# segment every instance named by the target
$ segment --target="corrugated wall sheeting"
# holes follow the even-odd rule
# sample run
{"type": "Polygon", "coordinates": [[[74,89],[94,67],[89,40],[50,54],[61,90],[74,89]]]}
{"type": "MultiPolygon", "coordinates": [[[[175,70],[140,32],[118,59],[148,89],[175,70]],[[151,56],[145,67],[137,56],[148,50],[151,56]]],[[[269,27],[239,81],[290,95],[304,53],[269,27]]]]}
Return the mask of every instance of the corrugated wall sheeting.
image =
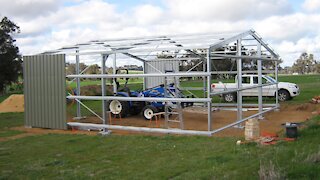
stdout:
{"type": "MultiPolygon", "coordinates": [[[[179,61],[177,60],[155,60],[151,61],[147,61],[145,64],[145,74],[156,73],[165,73],[165,70],[174,70],[174,72],[179,72],[179,61]]],[[[159,85],[164,83],[164,77],[146,77],[145,80],[146,88],[151,88],[159,85]]]]}
{"type": "Polygon", "coordinates": [[[24,73],[24,88],[25,110],[25,125],[27,126],[44,128],[59,129],[67,129],[66,118],[66,101],[65,66],[65,55],[61,54],[59,55],[45,55],[25,56],[23,57],[24,73]]]}

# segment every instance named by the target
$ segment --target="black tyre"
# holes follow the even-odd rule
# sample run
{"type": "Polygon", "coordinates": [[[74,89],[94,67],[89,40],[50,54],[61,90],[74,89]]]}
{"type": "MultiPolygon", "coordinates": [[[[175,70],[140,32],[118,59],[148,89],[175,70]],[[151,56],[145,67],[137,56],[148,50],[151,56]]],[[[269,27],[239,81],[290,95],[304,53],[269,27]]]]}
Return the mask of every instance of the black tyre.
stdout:
{"type": "Polygon", "coordinates": [[[229,94],[225,94],[223,95],[224,101],[229,102],[235,102],[236,100],[236,95],[233,93],[227,93],[229,94]]]}
{"type": "Polygon", "coordinates": [[[282,101],[286,101],[290,99],[291,98],[289,92],[286,90],[279,90],[278,93],[278,100],[284,102],[282,101]]]}
{"type": "Polygon", "coordinates": [[[148,105],[144,107],[142,111],[142,114],[145,119],[148,120],[152,119],[153,115],[158,112],[158,109],[153,106],[149,105],[148,105]]]}
{"type": "Polygon", "coordinates": [[[188,107],[192,107],[194,103],[192,102],[188,102],[188,107]]]}
{"type": "Polygon", "coordinates": [[[135,115],[139,114],[145,105],[145,103],[143,102],[137,101],[133,101],[132,103],[132,107],[130,109],[130,113],[131,115],[135,115]]]}
{"type": "Polygon", "coordinates": [[[107,110],[111,112],[111,113],[117,117],[121,117],[120,116],[123,118],[127,116],[129,112],[129,103],[125,101],[113,100],[112,100],[108,102],[107,106],[107,110]]]}

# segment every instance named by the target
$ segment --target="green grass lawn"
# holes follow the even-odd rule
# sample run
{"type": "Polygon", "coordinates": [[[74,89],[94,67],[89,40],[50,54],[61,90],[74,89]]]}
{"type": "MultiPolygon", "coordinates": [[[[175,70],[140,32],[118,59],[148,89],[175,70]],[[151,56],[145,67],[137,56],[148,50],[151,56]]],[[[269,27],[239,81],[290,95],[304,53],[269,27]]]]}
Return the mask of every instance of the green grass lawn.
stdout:
{"type": "MultiPolygon", "coordinates": [[[[320,118],[319,116],[308,123],[308,128],[301,130],[299,139],[295,142],[282,142],[272,146],[260,146],[253,143],[239,146],[235,145],[237,139],[233,138],[202,137],[194,136],[144,136],[140,135],[122,136],[112,135],[107,137],[79,135],[59,135],[55,134],[41,135],[0,142],[0,179],[37,179],[58,178],[69,179],[82,178],[135,179],[259,179],[259,169],[261,174],[274,174],[273,178],[304,179],[317,179],[320,175],[320,149],[318,141],[320,137],[320,118]]],[[[1,123],[1,127],[22,124],[22,119],[18,118],[13,124],[1,123]]],[[[0,122],[9,116],[0,114],[0,122]]],[[[11,114],[15,116],[20,118],[21,114],[11,114]]]]}
{"type": "Polygon", "coordinates": [[[18,126],[22,126],[23,124],[24,113],[0,113],[0,138],[3,137],[7,137],[23,133],[24,132],[19,131],[11,130],[9,128],[18,126]]]}
{"type": "Polygon", "coordinates": [[[3,95],[0,95],[0,104],[2,102],[10,96],[10,95],[15,94],[23,94],[23,92],[21,91],[16,91],[18,92],[11,93],[11,92],[7,94],[3,95]]]}
{"type": "Polygon", "coordinates": [[[309,100],[310,101],[312,97],[316,96],[317,94],[319,97],[320,93],[320,74],[316,74],[318,75],[303,75],[295,76],[297,75],[287,76],[279,76],[279,81],[297,83],[300,88],[301,92],[299,96],[295,97],[292,101],[288,101],[288,103],[301,103],[309,100]]]}
{"type": "Polygon", "coordinates": [[[8,94],[0,96],[0,103],[10,96],[10,94],[8,94]]]}

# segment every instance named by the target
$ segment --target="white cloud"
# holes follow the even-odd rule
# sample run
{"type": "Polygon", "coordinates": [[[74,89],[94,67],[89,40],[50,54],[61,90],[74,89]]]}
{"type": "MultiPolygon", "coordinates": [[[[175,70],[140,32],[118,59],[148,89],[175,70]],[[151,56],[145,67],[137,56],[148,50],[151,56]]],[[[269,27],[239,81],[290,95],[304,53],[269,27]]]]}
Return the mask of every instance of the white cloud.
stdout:
{"type": "Polygon", "coordinates": [[[135,20],[136,20],[139,25],[145,25],[159,23],[159,20],[160,22],[163,15],[163,10],[159,7],[147,4],[146,5],[142,5],[135,8],[134,11],[133,15],[135,20]]]}
{"type": "Polygon", "coordinates": [[[318,0],[305,0],[305,1],[302,6],[305,10],[312,12],[315,11],[319,11],[320,7],[320,1],[318,0]]]}
{"type": "Polygon", "coordinates": [[[253,26],[262,36],[269,39],[278,40],[285,40],[287,39],[296,41],[304,37],[314,36],[315,35],[320,34],[320,29],[316,27],[320,22],[320,14],[316,14],[308,15],[300,13],[293,14],[282,16],[273,16],[260,21],[255,21],[253,26]]]}
{"type": "Polygon", "coordinates": [[[52,27],[50,24],[51,23],[44,23],[46,22],[45,18],[39,18],[35,20],[25,21],[23,21],[16,24],[20,27],[21,33],[19,36],[25,37],[28,36],[35,36],[40,35],[46,33],[48,33],[52,27]]]}
{"type": "Polygon", "coordinates": [[[257,19],[265,17],[272,15],[279,15],[286,14],[292,11],[291,7],[287,0],[271,0],[267,1],[253,0],[222,0],[196,0],[198,1],[190,0],[167,0],[166,2],[171,13],[173,17],[186,20],[193,21],[202,20],[209,21],[233,21],[247,19],[257,19]]]}
{"type": "MultiPolygon", "coordinates": [[[[18,45],[23,44],[19,40],[28,37],[35,37],[43,35],[47,37],[46,39],[41,39],[42,46],[38,47],[34,45],[34,53],[38,53],[45,50],[56,49],[66,45],[88,41],[93,39],[97,39],[105,37],[110,34],[110,27],[114,27],[119,26],[118,29],[121,29],[122,16],[121,16],[115,12],[115,6],[107,3],[101,0],[95,0],[91,1],[84,1],[79,4],[62,8],[59,9],[45,16],[40,16],[28,21],[23,21],[17,23],[21,29],[21,34],[17,36],[18,45]],[[104,32],[104,28],[109,29],[104,32]]],[[[25,53],[24,46],[20,48],[24,54],[25,53]]]]}
{"type": "Polygon", "coordinates": [[[319,57],[320,53],[320,33],[319,35],[313,38],[302,38],[295,42],[291,41],[282,41],[281,43],[277,44],[274,46],[277,50],[280,55],[281,55],[285,65],[292,65],[297,58],[301,55],[301,53],[305,52],[314,54],[316,58],[319,57]]]}
{"type": "MultiPolygon", "coordinates": [[[[320,13],[315,13],[293,12],[291,4],[286,0],[272,0],[268,1],[248,0],[239,1],[237,0],[229,0],[221,1],[215,0],[209,1],[201,0],[197,1],[185,0],[164,0],[164,6],[160,6],[147,4],[143,4],[118,12],[119,5],[115,4],[111,4],[103,0],[71,0],[72,3],[67,6],[55,5],[53,8],[47,7],[47,11],[36,11],[34,14],[26,12],[26,17],[16,10],[10,10],[15,22],[21,27],[21,33],[17,38],[17,42],[23,54],[32,54],[59,48],[66,45],[70,45],[95,39],[171,34],[204,33],[210,33],[230,31],[236,31],[240,32],[253,28],[280,54],[285,61],[285,65],[291,65],[296,58],[295,55],[302,51],[319,51],[320,33],[320,29],[316,27],[320,22],[320,13]]],[[[44,3],[50,4],[51,0],[44,0],[44,3]]],[[[34,0],[24,0],[29,3],[37,1],[34,0]]],[[[20,4],[17,8],[26,7],[20,4]]],[[[1,13],[5,12],[0,7],[1,13]]],[[[23,0],[17,0],[15,3],[23,0]]],[[[0,5],[4,2],[0,1],[0,5]]]]}
{"type": "Polygon", "coordinates": [[[40,16],[45,15],[47,15],[52,12],[58,9],[61,5],[61,0],[10,0],[12,1],[4,0],[0,0],[0,10],[1,14],[0,15],[5,16],[23,19],[29,19],[40,16]]]}
{"type": "Polygon", "coordinates": [[[120,20],[120,16],[116,13],[115,8],[115,6],[104,2],[105,1],[99,0],[92,0],[90,1],[86,1],[81,3],[77,5],[72,6],[63,8],[51,15],[52,22],[54,26],[57,26],[61,28],[70,27],[74,26],[75,25],[94,25],[102,23],[110,24],[112,23],[116,23],[120,20]]]}

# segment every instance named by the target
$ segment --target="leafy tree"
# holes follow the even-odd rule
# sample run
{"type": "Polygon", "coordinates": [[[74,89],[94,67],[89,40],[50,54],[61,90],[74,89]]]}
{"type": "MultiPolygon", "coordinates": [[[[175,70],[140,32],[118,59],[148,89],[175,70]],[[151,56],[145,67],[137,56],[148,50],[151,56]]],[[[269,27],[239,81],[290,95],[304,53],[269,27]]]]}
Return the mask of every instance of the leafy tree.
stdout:
{"type": "Polygon", "coordinates": [[[90,65],[87,70],[87,74],[99,74],[100,72],[100,67],[96,64],[92,64],[94,65],[90,65]]]}
{"type": "Polygon", "coordinates": [[[15,44],[15,40],[12,36],[13,34],[20,33],[20,29],[15,23],[11,21],[6,17],[3,17],[0,23],[0,94],[3,94],[4,90],[5,87],[18,80],[18,77],[21,73],[22,65],[21,56],[19,53],[19,49],[15,44]]]}
{"type": "MultiPolygon", "coordinates": [[[[66,71],[67,75],[76,74],[76,64],[74,63],[68,63],[66,66],[66,71]]],[[[80,63],[79,66],[79,71],[81,72],[88,67],[86,66],[88,65],[83,64],[85,63],[80,63]]]]}
{"type": "Polygon", "coordinates": [[[298,72],[299,74],[303,74],[312,72],[316,71],[316,64],[317,64],[314,58],[313,54],[309,54],[305,52],[303,53],[302,53],[298,59],[297,59],[292,67],[292,68],[294,72],[298,72]]]}
{"type": "Polygon", "coordinates": [[[315,73],[320,73],[320,62],[316,62],[314,70],[315,70],[315,73]]]}

